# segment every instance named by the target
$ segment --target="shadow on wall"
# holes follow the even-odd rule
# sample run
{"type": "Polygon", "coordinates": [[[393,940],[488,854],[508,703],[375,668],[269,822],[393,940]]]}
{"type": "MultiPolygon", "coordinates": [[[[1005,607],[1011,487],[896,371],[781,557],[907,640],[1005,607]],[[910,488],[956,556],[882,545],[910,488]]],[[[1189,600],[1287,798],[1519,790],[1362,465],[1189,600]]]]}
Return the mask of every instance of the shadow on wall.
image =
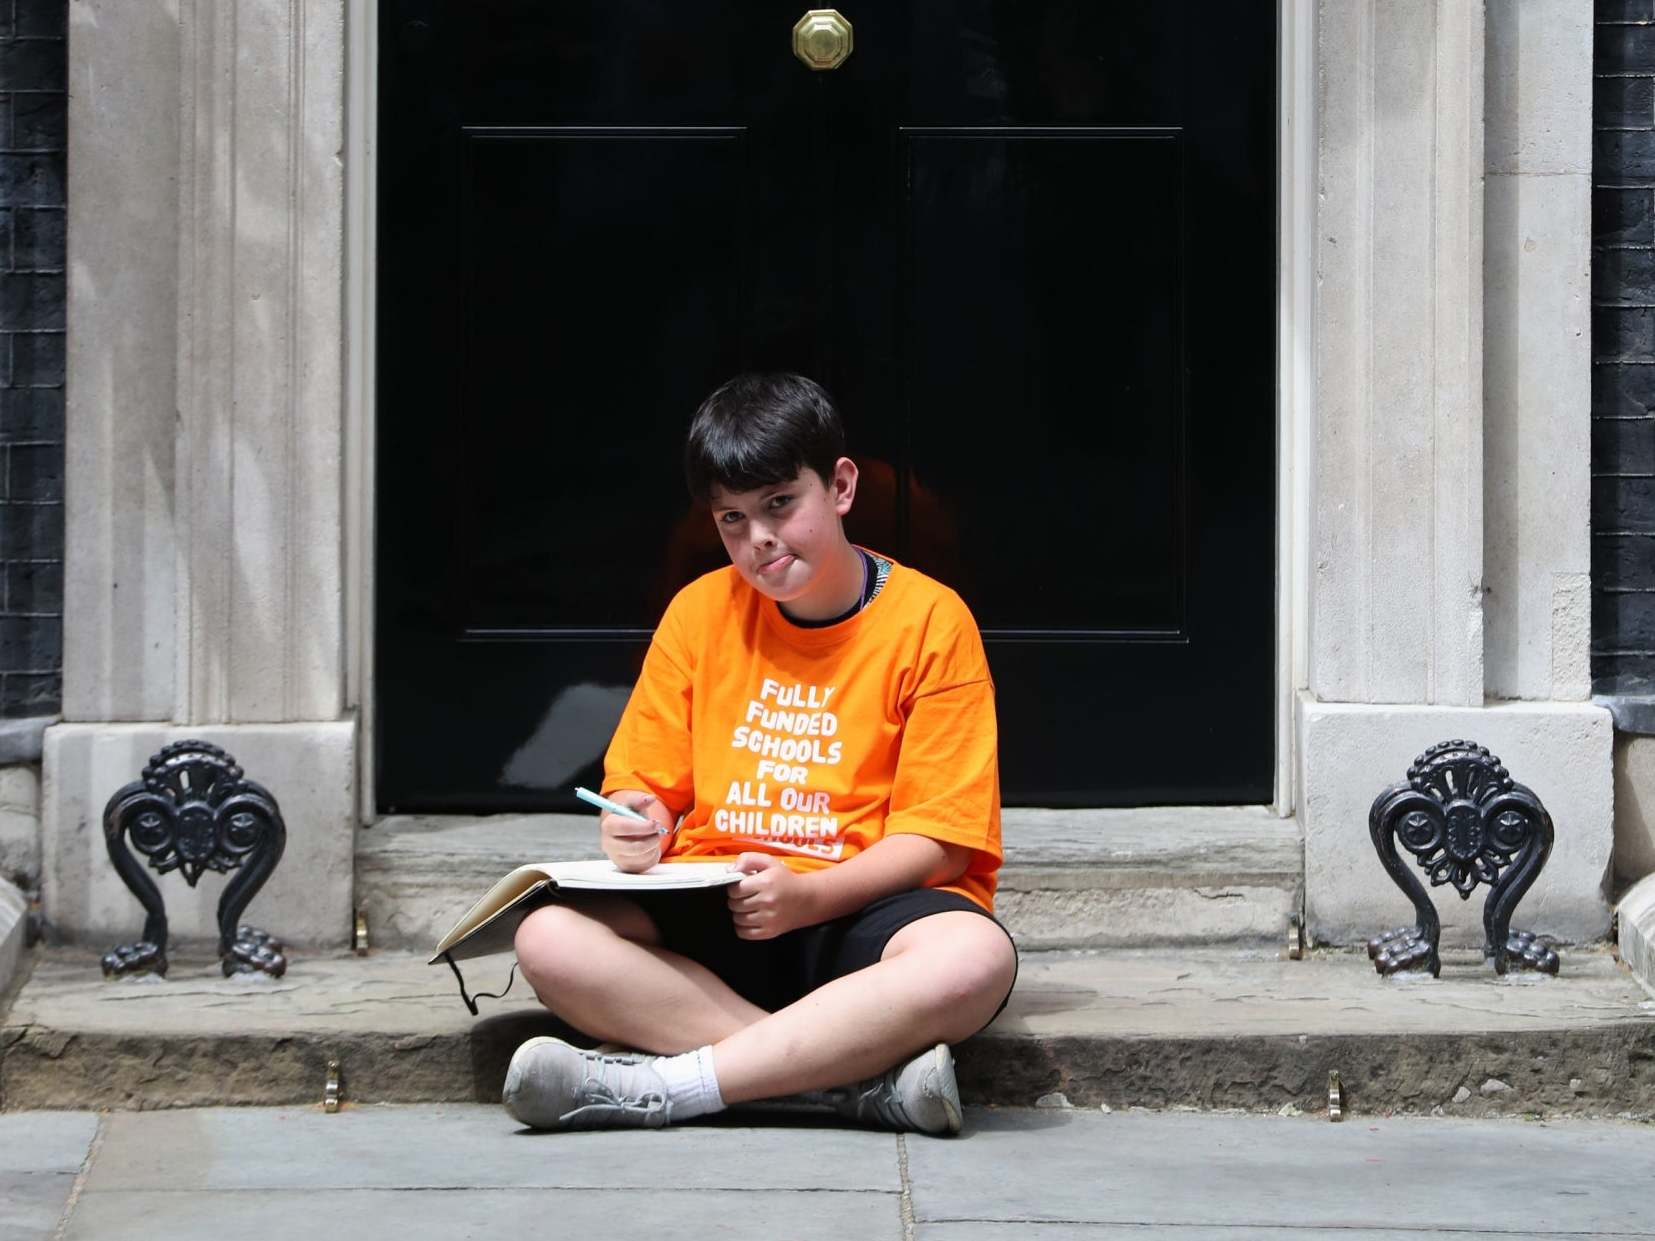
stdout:
{"type": "Polygon", "coordinates": [[[1614,834],[1613,871],[1610,898],[1616,900],[1639,879],[1655,872],[1655,737],[1617,732],[1613,752],[1614,790],[1614,834]]]}

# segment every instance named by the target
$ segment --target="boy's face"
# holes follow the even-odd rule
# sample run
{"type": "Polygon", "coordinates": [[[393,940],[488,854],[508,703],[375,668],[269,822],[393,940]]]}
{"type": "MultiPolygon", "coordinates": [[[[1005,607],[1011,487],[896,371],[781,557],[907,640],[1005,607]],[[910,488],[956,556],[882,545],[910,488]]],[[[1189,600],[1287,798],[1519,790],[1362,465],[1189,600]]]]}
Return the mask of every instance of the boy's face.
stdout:
{"type": "Polygon", "coordinates": [[[751,491],[731,492],[714,485],[710,508],[723,545],[741,576],[757,590],[780,603],[794,604],[790,611],[801,617],[828,607],[827,616],[855,603],[832,607],[848,586],[850,560],[854,557],[859,586],[860,563],[844,537],[841,522],[852,506],[857,478],[856,465],[843,456],[836,462],[832,477],[825,480],[807,466],[793,479],[751,491]]]}

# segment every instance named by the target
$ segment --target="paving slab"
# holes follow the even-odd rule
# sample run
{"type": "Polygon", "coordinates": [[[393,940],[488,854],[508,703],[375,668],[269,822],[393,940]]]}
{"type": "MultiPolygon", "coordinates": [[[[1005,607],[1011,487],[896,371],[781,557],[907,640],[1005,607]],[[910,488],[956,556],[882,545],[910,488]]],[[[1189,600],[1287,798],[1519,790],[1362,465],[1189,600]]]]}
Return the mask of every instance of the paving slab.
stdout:
{"type": "Polygon", "coordinates": [[[4,1222],[3,1234],[10,1241],[49,1241],[63,1213],[74,1183],[74,1174],[22,1173],[0,1173],[0,1221],[4,1222]]]}
{"type": "Polygon", "coordinates": [[[1173,1241],[1336,1235],[1349,1241],[1468,1241],[1472,1238],[1655,1237],[1647,1174],[1655,1162],[1655,1125],[1611,1121],[1399,1118],[1330,1123],[1307,1116],[969,1109],[961,1138],[941,1139],[735,1120],[652,1131],[529,1135],[492,1105],[349,1107],[332,1116],[313,1109],[219,1109],[110,1115],[62,1234],[65,1238],[261,1238],[343,1234],[360,1241],[515,1235],[633,1238],[884,1238],[920,1241],[986,1241],[1127,1238],[1173,1241]]]}
{"type": "Polygon", "coordinates": [[[418,1190],[253,1191],[230,1195],[214,1192],[145,1192],[87,1193],[81,1196],[62,1241],[258,1241],[309,1236],[345,1236],[354,1241],[448,1241],[515,1238],[604,1238],[608,1241],[704,1241],[713,1235],[725,1241],[844,1241],[848,1236],[876,1241],[904,1241],[899,1201],[896,1195],[863,1192],[729,1191],[499,1190],[443,1193],[418,1190]]]}
{"type": "Polygon", "coordinates": [[[98,1116],[84,1112],[37,1112],[0,1115],[0,1170],[33,1173],[79,1173],[98,1126],[98,1116]]]}
{"type": "MultiPolygon", "coordinates": [[[[1074,1222],[1017,1223],[953,1222],[938,1224],[916,1224],[912,1241],[1277,1241],[1284,1236],[1320,1236],[1313,1228],[1291,1232],[1275,1225],[1264,1227],[1189,1227],[1161,1224],[1105,1224],[1074,1222]]],[[[1434,1228],[1425,1230],[1367,1229],[1339,1229],[1337,1241],[1580,1241],[1576,1233],[1443,1230],[1434,1228]]],[[[1617,1234],[1617,1236],[1645,1238],[1655,1233],[1617,1234]]]]}
{"type": "Polygon", "coordinates": [[[0,1234],[11,1241],[45,1241],[53,1235],[98,1130],[98,1116],[86,1113],[34,1112],[0,1116],[0,1234]]]}
{"type": "MultiPolygon", "coordinates": [[[[906,1152],[917,1238],[995,1236],[954,1230],[984,1224],[1125,1227],[1208,1230],[1243,1229],[1348,1237],[1353,1229],[1386,1235],[1453,1230],[1501,1234],[1655,1235],[1648,1174],[1655,1165],[1655,1127],[1607,1122],[1535,1123],[1392,1118],[1331,1124],[1319,1119],[1162,1114],[976,1113],[963,1138],[952,1142],[908,1141],[906,1152]]],[[[1111,1235],[1075,1230],[1073,1236],[1111,1235]]]]}
{"type": "Polygon", "coordinates": [[[149,1190],[288,1191],[434,1189],[656,1190],[667,1177],[680,1190],[855,1191],[895,1194],[901,1191],[895,1135],[851,1128],[684,1126],[652,1131],[601,1131],[561,1134],[541,1133],[519,1127],[496,1103],[408,1107],[362,1106],[327,1115],[319,1109],[213,1109],[111,1114],[98,1155],[86,1182],[87,1194],[149,1190]]]}
{"type": "MultiPolygon", "coordinates": [[[[1655,1115],[1655,1001],[1607,951],[1568,950],[1562,976],[1494,975],[1477,957],[1448,955],[1441,979],[1380,979],[1363,955],[1318,954],[1302,961],[1213,951],[1037,954],[1026,958],[1012,1003],[992,1028],[957,1049],[961,1087],[967,1102],[1027,1106],[1056,1093],[1079,1105],[1323,1110],[1329,1071],[1340,1071],[1350,1109],[1364,1113],[1446,1111],[1450,1114],[1655,1115]]],[[[318,1102],[329,1060],[342,1063],[344,1098],[357,1102],[495,1102],[512,1052],[523,1039],[559,1028],[520,982],[504,1000],[482,1000],[484,1017],[472,1018],[460,1002],[451,973],[410,954],[297,958],[284,980],[223,980],[211,962],[179,960],[168,979],[103,980],[88,953],[54,950],[44,955],[0,1028],[0,1102],[7,1110],[73,1107],[122,1109],[318,1102]]],[[[467,963],[473,988],[496,991],[507,977],[509,956],[467,963]]]]}

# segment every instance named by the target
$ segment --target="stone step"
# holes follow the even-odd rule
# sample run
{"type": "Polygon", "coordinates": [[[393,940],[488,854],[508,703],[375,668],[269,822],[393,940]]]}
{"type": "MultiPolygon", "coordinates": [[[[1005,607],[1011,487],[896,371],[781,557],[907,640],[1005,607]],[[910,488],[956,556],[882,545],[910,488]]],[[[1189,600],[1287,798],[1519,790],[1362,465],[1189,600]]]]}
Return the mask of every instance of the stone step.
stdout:
{"type": "MultiPolygon", "coordinates": [[[[1288,916],[1302,908],[1303,852],[1298,825],[1261,807],[1181,807],[1114,810],[1007,809],[1002,826],[1005,855],[996,910],[1025,950],[1230,944],[1275,947],[1283,941],[1288,916]]],[[[359,832],[356,854],[357,907],[366,913],[373,945],[426,951],[449,929],[495,880],[524,862],[584,859],[596,853],[595,818],[583,815],[519,815],[470,818],[393,816],[359,832]]]]}
{"type": "MultiPolygon", "coordinates": [[[[1207,950],[1028,953],[1011,1005],[991,1028],[957,1049],[962,1093],[975,1104],[1326,1111],[1329,1072],[1341,1074],[1348,1109],[1357,1114],[1407,1113],[1655,1116],[1655,1001],[1607,949],[1566,950],[1561,976],[1495,975],[1475,956],[1449,953],[1440,979],[1376,976],[1365,955],[1318,952],[1293,962],[1257,952],[1207,950]]],[[[377,950],[367,956],[299,957],[283,980],[222,978],[211,961],[178,959],[167,979],[102,980],[93,952],[53,948],[33,959],[33,972],[0,1025],[0,1105],[7,1109],[135,1109],[222,1104],[319,1103],[329,1060],[341,1063],[344,1098],[360,1103],[494,1101],[513,1047],[551,1024],[520,980],[503,1000],[482,1000],[482,1018],[465,1012],[448,969],[413,954],[377,950]]],[[[508,957],[469,962],[468,984],[490,992],[506,980],[508,957]]]]}

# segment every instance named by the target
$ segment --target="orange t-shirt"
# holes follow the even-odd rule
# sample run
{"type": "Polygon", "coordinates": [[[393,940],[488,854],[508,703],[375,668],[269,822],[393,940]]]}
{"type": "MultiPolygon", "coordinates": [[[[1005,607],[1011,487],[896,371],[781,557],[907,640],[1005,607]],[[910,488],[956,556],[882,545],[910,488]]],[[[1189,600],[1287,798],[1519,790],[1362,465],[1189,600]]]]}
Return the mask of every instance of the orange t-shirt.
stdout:
{"type": "Polygon", "coordinates": [[[1002,852],[993,687],[977,625],[959,595],[916,570],[894,563],[885,585],[862,611],[833,625],[809,629],[789,623],[772,601],[749,586],[732,566],[703,576],[677,593],[662,618],[607,754],[603,791],[648,790],[681,820],[664,860],[731,858],[746,850],[776,854],[796,871],[815,870],[848,859],[886,835],[908,831],[972,850],[966,873],[944,887],[991,909],[1002,852]]]}

